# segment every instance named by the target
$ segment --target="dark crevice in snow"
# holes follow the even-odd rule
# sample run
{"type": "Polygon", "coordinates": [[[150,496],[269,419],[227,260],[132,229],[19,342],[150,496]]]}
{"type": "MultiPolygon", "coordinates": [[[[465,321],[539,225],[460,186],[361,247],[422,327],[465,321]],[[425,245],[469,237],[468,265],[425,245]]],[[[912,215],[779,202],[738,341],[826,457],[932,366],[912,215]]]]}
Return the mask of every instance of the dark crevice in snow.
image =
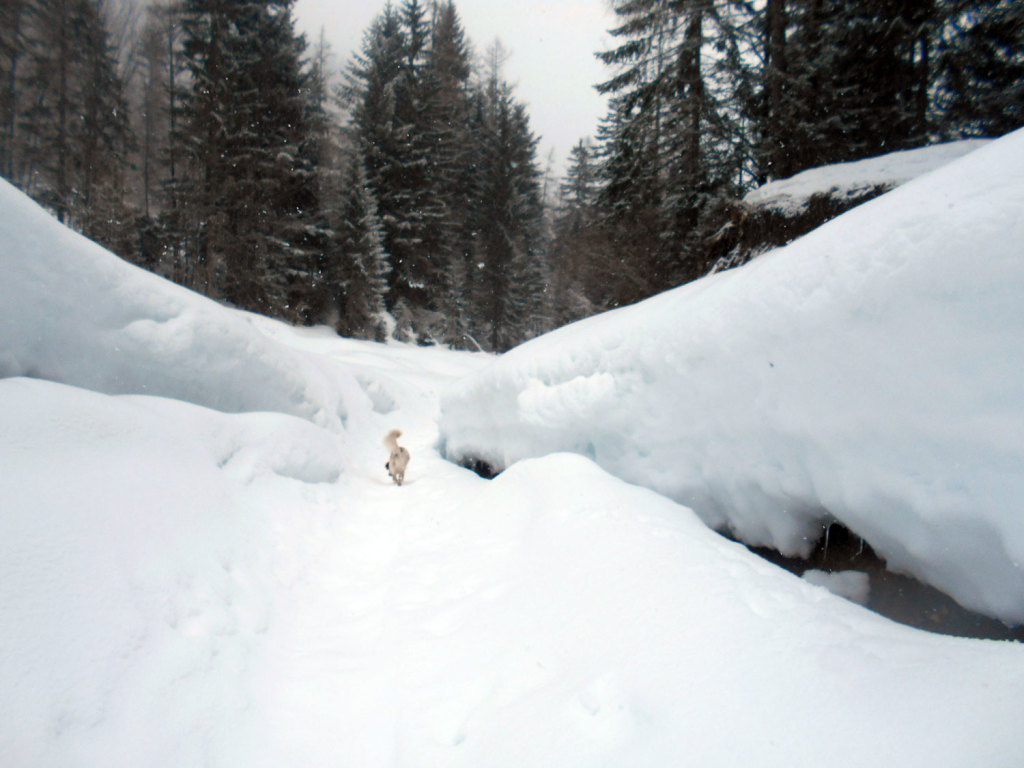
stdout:
{"type": "Polygon", "coordinates": [[[501,473],[501,469],[496,468],[488,462],[482,459],[470,456],[466,456],[453,461],[458,465],[472,471],[481,477],[489,480],[494,478],[501,473]]]}
{"type": "Polygon", "coordinates": [[[706,243],[710,272],[719,272],[741,266],[760,254],[789,243],[848,211],[891,190],[893,185],[879,184],[852,194],[844,190],[836,190],[812,194],[793,210],[770,205],[753,206],[739,204],[730,214],[730,226],[724,227],[706,243]]]}
{"type": "Polygon", "coordinates": [[[853,570],[866,573],[870,581],[870,594],[866,607],[897,622],[932,632],[963,637],[1024,642],[1024,626],[1010,627],[999,621],[966,609],[944,593],[909,576],[888,570],[885,563],[864,540],[839,523],[832,523],[824,532],[810,556],[805,559],[784,556],[776,550],[768,547],[747,547],[750,551],[799,576],[813,569],[834,573],[853,570]]]}

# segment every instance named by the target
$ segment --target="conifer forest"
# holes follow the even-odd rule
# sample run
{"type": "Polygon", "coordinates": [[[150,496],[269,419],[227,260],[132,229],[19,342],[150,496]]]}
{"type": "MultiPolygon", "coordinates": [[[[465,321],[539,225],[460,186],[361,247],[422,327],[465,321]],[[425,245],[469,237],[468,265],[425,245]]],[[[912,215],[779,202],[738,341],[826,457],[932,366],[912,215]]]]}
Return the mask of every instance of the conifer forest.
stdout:
{"type": "Polygon", "coordinates": [[[594,87],[608,98],[607,114],[572,150],[559,180],[543,165],[527,108],[503,73],[506,54],[498,44],[479,49],[469,37],[453,0],[397,0],[382,7],[356,51],[336,51],[344,64],[332,65],[325,40],[308,40],[297,32],[291,0],[156,0],[139,6],[126,0],[3,0],[0,10],[0,175],[44,205],[58,219],[135,264],[231,305],[303,324],[328,324],[346,336],[499,351],[573,320],[638,300],[707,274],[734,242],[744,214],[741,198],[752,187],[811,168],[967,137],[996,137],[1024,125],[1024,4],[1011,0],[613,0],[612,46],[596,52],[608,76],[594,87]]]}

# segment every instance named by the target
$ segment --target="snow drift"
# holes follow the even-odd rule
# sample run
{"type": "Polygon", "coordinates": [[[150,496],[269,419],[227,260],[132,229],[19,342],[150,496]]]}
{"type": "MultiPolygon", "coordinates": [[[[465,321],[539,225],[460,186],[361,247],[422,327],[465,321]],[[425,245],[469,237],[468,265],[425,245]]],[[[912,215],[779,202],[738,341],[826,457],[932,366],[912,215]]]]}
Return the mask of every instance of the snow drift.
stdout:
{"type": "Polygon", "coordinates": [[[876,199],[738,270],[709,277],[633,306],[591,318],[522,345],[456,386],[442,402],[442,449],[453,459],[478,458],[499,469],[527,457],[568,450],[590,456],[610,472],[692,506],[713,527],[730,529],[747,543],[773,546],[787,554],[806,554],[827,520],[838,519],[869,542],[889,563],[947,592],[967,606],[1013,623],[1024,621],[1024,253],[1024,133],[1018,131],[876,199]]]}
{"type": "MultiPolygon", "coordinates": [[[[395,489],[373,454],[353,460],[338,456],[338,436],[296,418],[274,414],[224,414],[162,398],[108,396],[45,381],[0,379],[0,478],[5,492],[0,520],[0,719],[0,755],[19,768],[204,765],[285,768],[327,765],[494,768],[556,765],[560,768],[759,765],[768,768],[850,768],[872,762],[909,768],[1015,767],[1024,759],[1018,728],[1024,714],[1024,646],[930,635],[895,624],[775,568],[706,529],[691,512],[645,489],[625,484],[579,456],[559,455],[522,463],[490,484],[443,461],[413,433],[409,484],[395,489]],[[325,467],[340,460],[348,470],[336,478],[325,467]]],[[[412,396],[390,415],[409,423],[430,399],[412,396]]],[[[359,433],[360,448],[378,440],[379,427],[359,433]]]]}
{"type": "MultiPolygon", "coordinates": [[[[0,243],[62,242],[39,275],[16,252],[4,251],[4,302],[23,293],[40,301],[24,319],[4,304],[4,363],[107,387],[133,385],[234,407],[277,405],[315,416],[337,389],[345,396],[345,432],[285,413],[225,413],[168,396],[108,395],[75,384],[0,377],[0,756],[19,768],[234,766],[281,768],[334,765],[385,768],[665,766],[843,768],[879,763],[907,768],[1015,768],[1024,762],[1024,645],[941,637],[900,626],[784,572],[709,531],[692,512],[649,490],[625,483],[580,456],[558,454],[522,463],[488,484],[437,454],[438,391],[489,362],[490,357],[340,339],[325,328],[303,329],[229,310],[139,273],[24,207],[17,219],[0,214],[0,243]],[[171,300],[182,321],[164,323],[166,347],[122,346],[127,316],[158,317],[171,300]],[[399,425],[413,454],[406,485],[397,489],[387,478],[380,438],[399,425]],[[219,370],[202,338],[209,331],[234,358],[219,370]],[[203,384],[192,391],[182,366],[203,384]]],[[[620,380],[613,369],[563,389],[565,409],[535,386],[530,403],[559,423],[589,394],[615,407],[620,380]]],[[[853,595],[858,576],[815,580],[853,595]]]]}
{"type": "Polygon", "coordinates": [[[344,411],[334,386],[313,364],[260,334],[242,312],[227,312],[218,304],[131,265],[66,227],[5,181],[0,178],[0,272],[5,277],[0,283],[0,377],[25,376],[62,382],[110,394],[136,393],[173,397],[228,412],[264,410],[296,415],[323,424],[337,425],[344,411]]]}

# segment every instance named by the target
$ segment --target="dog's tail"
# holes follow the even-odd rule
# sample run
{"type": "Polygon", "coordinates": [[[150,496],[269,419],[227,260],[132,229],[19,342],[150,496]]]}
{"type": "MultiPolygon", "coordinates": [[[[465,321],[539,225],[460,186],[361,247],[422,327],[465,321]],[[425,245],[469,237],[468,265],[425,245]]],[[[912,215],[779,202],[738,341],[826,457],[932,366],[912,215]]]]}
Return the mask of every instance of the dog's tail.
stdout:
{"type": "Polygon", "coordinates": [[[390,451],[394,451],[398,449],[397,439],[404,433],[399,429],[393,429],[384,437],[383,443],[390,451]]]}

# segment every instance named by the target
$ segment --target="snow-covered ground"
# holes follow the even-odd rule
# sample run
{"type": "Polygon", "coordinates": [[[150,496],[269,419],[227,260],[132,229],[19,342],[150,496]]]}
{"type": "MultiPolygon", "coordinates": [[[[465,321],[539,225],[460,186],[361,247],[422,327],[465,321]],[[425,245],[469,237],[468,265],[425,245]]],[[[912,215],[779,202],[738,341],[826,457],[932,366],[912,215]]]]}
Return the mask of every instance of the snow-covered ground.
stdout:
{"type": "Polygon", "coordinates": [[[749,544],[771,546],[789,555],[805,554],[833,517],[864,538],[894,569],[909,572],[973,609],[1015,623],[1024,622],[1024,135],[1020,130],[850,211],[806,236],[745,266],[700,280],[633,306],[592,317],[523,345],[460,383],[442,404],[441,431],[448,456],[477,457],[499,469],[524,458],[568,450],[588,456],[617,477],[649,487],[695,509],[711,526],[727,528],[749,544]]]}
{"type": "MultiPolygon", "coordinates": [[[[933,636],[891,622],[770,565],[712,532],[690,511],[654,491],[628,484],[582,456],[556,453],[521,462],[489,482],[444,460],[437,451],[440,396],[466,375],[488,376],[489,356],[342,340],[325,329],[300,329],[219,306],[118,261],[62,228],[0,183],[0,618],[0,763],[21,768],[136,766],[306,766],[560,766],[892,766],[1013,768],[1024,763],[1024,645],[933,636]],[[393,487],[384,471],[383,433],[397,425],[413,455],[404,487],[393,487]]],[[[554,425],[563,417],[548,399],[554,425]]]]}
{"type": "Polygon", "coordinates": [[[778,210],[789,215],[795,215],[805,208],[813,196],[825,194],[834,199],[854,199],[872,190],[893,188],[922,175],[929,173],[989,143],[987,139],[971,139],[924,147],[919,149],[899,151],[868,159],[812,168],[788,178],[768,183],[748,193],[744,198],[745,204],[778,210]]]}

